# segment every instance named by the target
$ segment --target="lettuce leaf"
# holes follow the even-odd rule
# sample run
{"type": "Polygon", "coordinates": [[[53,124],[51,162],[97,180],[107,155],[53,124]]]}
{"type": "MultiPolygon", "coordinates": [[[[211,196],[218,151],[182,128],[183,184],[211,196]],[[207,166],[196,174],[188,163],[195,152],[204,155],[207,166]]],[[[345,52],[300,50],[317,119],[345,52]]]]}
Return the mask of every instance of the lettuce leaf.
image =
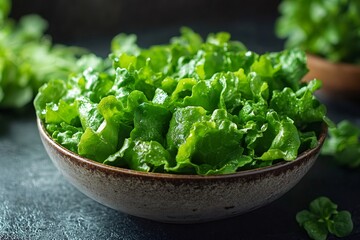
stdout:
{"type": "Polygon", "coordinates": [[[188,135],[184,143],[180,145],[176,157],[177,166],[170,168],[170,171],[201,174],[218,173],[233,173],[240,167],[241,167],[252,160],[249,158],[243,157],[243,147],[241,147],[241,141],[243,137],[242,131],[237,128],[237,125],[228,119],[226,111],[218,109],[214,111],[210,119],[206,121],[195,122],[192,126],[188,135]],[[190,168],[196,171],[195,172],[191,172],[190,168]]]}

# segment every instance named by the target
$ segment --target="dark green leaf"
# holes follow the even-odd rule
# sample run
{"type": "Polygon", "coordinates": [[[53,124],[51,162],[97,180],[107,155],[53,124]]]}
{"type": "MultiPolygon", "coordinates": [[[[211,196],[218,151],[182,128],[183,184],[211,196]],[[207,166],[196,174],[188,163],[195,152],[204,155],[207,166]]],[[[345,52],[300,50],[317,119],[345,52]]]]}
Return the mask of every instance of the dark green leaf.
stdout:
{"type": "Polygon", "coordinates": [[[303,210],[299,212],[296,215],[296,219],[300,226],[304,226],[305,223],[309,221],[317,221],[317,219],[318,219],[316,215],[311,212],[307,210],[303,210]]]}
{"type": "Polygon", "coordinates": [[[330,232],[338,237],[343,237],[347,236],[352,232],[353,228],[353,223],[352,221],[350,212],[346,211],[341,211],[336,215],[335,215],[329,227],[329,230],[330,232]]]}
{"type": "Polygon", "coordinates": [[[329,198],[325,197],[319,197],[311,202],[309,208],[311,212],[315,214],[318,218],[322,218],[324,219],[329,218],[332,214],[336,214],[337,212],[337,205],[330,200],[329,198]]]}
{"type": "Polygon", "coordinates": [[[327,239],[328,231],[326,225],[327,224],[323,222],[313,221],[306,221],[303,226],[306,231],[311,239],[318,240],[325,240],[327,239]]]}

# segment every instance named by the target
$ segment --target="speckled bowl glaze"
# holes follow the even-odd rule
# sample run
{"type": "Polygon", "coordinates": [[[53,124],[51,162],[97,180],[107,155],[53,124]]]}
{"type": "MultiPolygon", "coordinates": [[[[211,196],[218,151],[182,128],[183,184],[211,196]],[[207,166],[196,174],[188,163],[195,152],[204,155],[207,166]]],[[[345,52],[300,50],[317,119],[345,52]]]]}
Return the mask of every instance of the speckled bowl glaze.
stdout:
{"type": "Polygon", "coordinates": [[[210,221],[231,217],[253,210],[269,203],[280,197],[294,186],[308,171],[315,161],[326,136],[327,129],[324,124],[319,138],[317,147],[303,153],[294,161],[280,163],[272,166],[259,169],[244,171],[233,174],[212,176],[183,175],[152,173],[147,173],[105,165],[85,158],[71,152],[53,141],[44,129],[42,123],[38,119],[38,126],[41,138],[47,152],[55,165],[59,169],[66,179],[86,195],[98,202],[109,207],[131,215],[162,222],[181,223],[192,223],[210,221]]]}

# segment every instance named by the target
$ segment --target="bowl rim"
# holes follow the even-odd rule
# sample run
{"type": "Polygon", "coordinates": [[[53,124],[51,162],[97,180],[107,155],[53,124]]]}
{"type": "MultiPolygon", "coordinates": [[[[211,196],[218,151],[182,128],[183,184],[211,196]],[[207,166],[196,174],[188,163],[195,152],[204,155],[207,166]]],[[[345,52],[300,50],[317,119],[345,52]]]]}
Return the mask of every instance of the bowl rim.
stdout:
{"type": "Polygon", "coordinates": [[[44,124],[37,115],[37,124],[40,135],[42,139],[47,141],[52,147],[62,154],[82,165],[92,169],[97,169],[105,172],[124,175],[142,177],[155,179],[178,180],[206,180],[227,179],[252,176],[278,170],[283,168],[288,169],[308,159],[308,156],[313,154],[316,155],[320,150],[325,140],[328,130],[328,125],[324,122],[321,123],[321,130],[318,138],[316,147],[307,150],[299,154],[295,160],[289,161],[283,161],[270,166],[240,171],[228,174],[208,175],[184,174],[160,173],[146,172],[108,165],[82,156],[67,149],[52,139],[52,138],[46,130],[44,124]]]}

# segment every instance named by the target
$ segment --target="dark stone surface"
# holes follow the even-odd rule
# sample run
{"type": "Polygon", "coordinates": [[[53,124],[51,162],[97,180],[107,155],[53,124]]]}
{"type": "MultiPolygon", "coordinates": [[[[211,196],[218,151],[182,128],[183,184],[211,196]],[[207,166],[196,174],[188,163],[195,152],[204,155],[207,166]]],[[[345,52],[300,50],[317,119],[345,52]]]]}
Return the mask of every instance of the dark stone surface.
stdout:
{"type": "MultiPolygon", "coordinates": [[[[360,171],[347,169],[334,165],[330,159],[322,156],[317,161],[314,166],[298,185],[278,200],[253,212],[229,219],[207,223],[186,225],[165,224],[129,216],[100,205],[78,191],[63,178],[53,165],[42,146],[36,125],[34,110],[30,108],[17,112],[0,110],[0,239],[123,239],[252,239],[272,239],[276,240],[307,239],[307,235],[298,225],[295,220],[296,213],[307,207],[310,201],[321,195],[327,196],[337,203],[340,209],[347,209],[353,214],[354,230],[351,236],[342,239],[360,239],[360,171]]],[[[221,30],[230,31],[236,39],[242,40],[251,49],[260,52],[279,50],[282,45],[273,35],[271,23],[259,24],[248,22],[233,22],[228,24],[206,25],[202,23],[194,24],[194,29],[203,33],[221,30]]],[[[328,105],[329,116],[338,121],[344,118],[360,123],[360,116],[358,104],[341,101],[335,101],[319,96],[328,105]]],[[[164,42],[178,31],[178,26],[150,29],[138,33],[141,44],[146,45],[164,42]]],[[[107,39],[79,42],[81,45],[89,47],[99,54],[107,55],[107,39]]]]}

